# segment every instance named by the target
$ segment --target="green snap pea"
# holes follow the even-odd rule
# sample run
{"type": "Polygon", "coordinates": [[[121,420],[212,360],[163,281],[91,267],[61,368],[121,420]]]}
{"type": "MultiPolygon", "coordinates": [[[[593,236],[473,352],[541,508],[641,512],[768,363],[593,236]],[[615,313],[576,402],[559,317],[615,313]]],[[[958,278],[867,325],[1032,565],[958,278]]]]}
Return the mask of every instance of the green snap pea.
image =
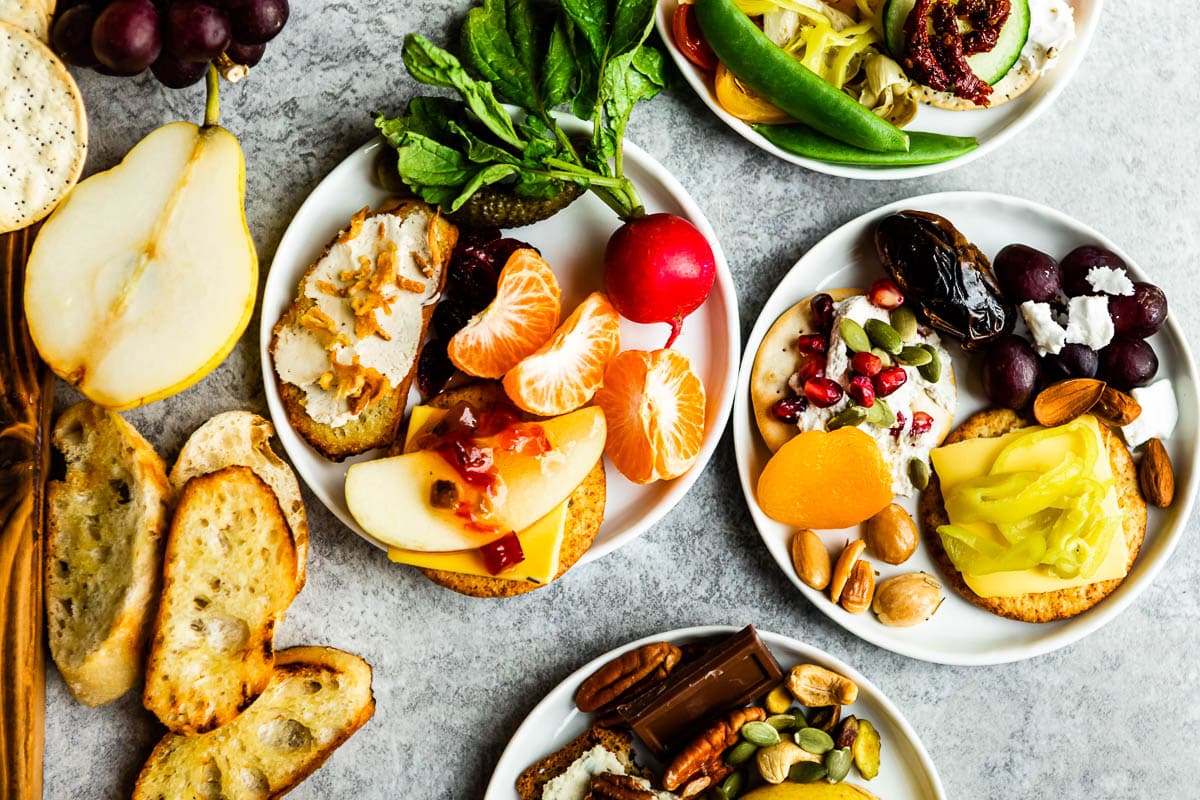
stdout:
{"type": "Polygon", "coordinates": [[[741,82],[797,120],[835,139],[868,151],[883,152],[905,152],[908,148],[908,136],[901,130],[873,113],[841,90],[823,79],[769,39],[732,0],[697,0],[694,7],[697,21],[705,38],[718,58],[741,82]]]}
{"type": "Polygon", "coordinates": [[[912,166],[939,163],[957,158],[978,148],[978,141],[973,137],[959,137],[923,132],[908,132],[910,146],[907,151],[876,152],[852,146],[804,125],[791,124],[787,125],[753,125],[754,130],[776,146],[790,153],[826,162],[862,166],[912,166]]]}

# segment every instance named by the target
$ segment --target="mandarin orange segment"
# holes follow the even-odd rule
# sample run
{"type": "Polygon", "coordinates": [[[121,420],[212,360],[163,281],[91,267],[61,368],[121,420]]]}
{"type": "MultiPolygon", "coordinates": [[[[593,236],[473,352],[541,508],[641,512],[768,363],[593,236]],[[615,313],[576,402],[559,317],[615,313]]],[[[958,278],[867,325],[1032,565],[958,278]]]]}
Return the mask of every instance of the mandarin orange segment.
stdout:
{"type": "Polygon", "coordinates": [[[892,502],[891,475],[877,444],[868,434],[856,428],[846,427],[830,432],[817,430],[800,433],[782,446],[767,463],[758,481],[756,494],[759,505],[767,516],[793,527],[812,529],[839,529],[857,524],[879,512],[892,502]]]}
{"type": "Polygon", "coordinates": [[[561,308],[561,290],[551,267],[533,249],[519,249],[512,254],[501,271],[495,299],[451,338],[448,347],[449,358],[458,369],[470,375],[487,378],[499,378],[524,358],[535,352],[551,337],[559,323],[561,308]]]}
{"type": "Polygon", "coordinates": [[[503,386],[510,400],[524,411],[543,416],[555,416],[573,411],[588,402],[602,384],[606,367],[620,347],[619,316],[605,295],[597,292],[588,296],[540,349],[522,360],[504,376],[503,386]]]}
{"type": "Polygon", "coordinates": [[[677,351],[662,349],[655,351],[627,351],[616,356],[606,370],[603,387],[595,394],[595,404],[603,410],[608,424],[608,434],[605,451],[617,469],[631,481],[641,484],[672,479],[685,473],[697,462],[704,440],[706,401],[703,383],[693,371],[687,358],[677,351]]]}

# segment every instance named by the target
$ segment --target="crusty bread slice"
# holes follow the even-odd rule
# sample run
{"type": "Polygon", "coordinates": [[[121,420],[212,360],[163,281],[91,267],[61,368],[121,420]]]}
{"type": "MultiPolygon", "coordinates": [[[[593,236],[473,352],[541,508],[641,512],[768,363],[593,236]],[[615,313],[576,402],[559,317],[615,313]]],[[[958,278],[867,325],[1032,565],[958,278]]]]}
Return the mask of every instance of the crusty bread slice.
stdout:
{"type": "Polygon", "coordinates": [[[632,749],[632,735],[624,731],[593,726],[560,749],[548,755],[528,767],[518,776],[515,786],[520,800],[541,800],[545,785],[559,775],[565,772],[576,759],[597,745],[602,746],[615,755],[628,774],[642,777],[642,772],[634,763],[632,749]]]}
{"type": "MultiPolygon", "coordinates": [[[[404,418],[410,386],[415,375],[422,343],[436,305],[433,301],[422,306],[417,348],[407,372],[391,393],[369,406],[355,419],[337,428],[314,419],[305,410],[305,389],[282,379],[276,366],[276,377],[280,395],[289,422],[311,446],[327,458],[340,462],[349,456],[391,445],[404,418]]],[[[378,209],[375,214],[388,213],[403,217],[416,213],[427,213],[430,219],[427,237],[430,255],[428,266],[437,285],[433,297],[439,297],[444,287],[449,263],[458,235],[457,228],[424,202],[409,199],[392,202],[378,209]]],[[[340,242],[345,232],[339,232],[324,250],[321,256],[306,272],[300,283],[297,297],[285,312],[274,328],[270,348],[272,359],[276,360],[284,330],[298,325],[302,314],[316,303],[302,293],[305,283],[332,248],[340,242]]]]}
{"type": "Polygon", "coordinates": [[[53,444],[63,453],[67,465],[66,480],[52,482],[48,489],[48,535],[45,568],[45,595],[50,653],[75,697],[90,706],[102,705],[124,694],[141,678],[145,643],[160,583],[163,535],[168,524],[172,493],[163,461],[145,439],[119,415],[84,401],[62,413],[53,431],[53,444]]]}
{"type": "Polygon", "coordinates": [[[271,423],[259,415],[246,411],[228,411],[214,416],[194,431],[182,448],[170,473],[170,481],[178,493],[191,478],[217,471],[227,466],[238,465],[251,468],[274,492],[291,530],[297,558],[297,592],[304,585],[308,544],[308,526],[299,484],[293,471],[273,450],[269,442],[275,431],[271,423]]]}
{"type": "Polygon", "coordinates": [[[278,652],[271,680],[261,695],[237,719],[205,735],[190,737],[167,734],[152,751],[136,782],[132,800],[180,800],[184,798],[227,798],[231,800],[266,800],[286,794],[325,762],[333,751],[369,720],[374,712],[371,668],[362,658],[328,647],[297,647],[278,652]]]}
{"type": "Polygon", "coordinates": [[[168,536],[164,564],[163,588],[147,668],[144,704],[173,732],[188,735],[206,732],[230,721],[262,692],[272,675],[274,627],[296,594],[296,556],[292,538],[274,492],[249,467],[233,466],[187,481],[168,536]]]}

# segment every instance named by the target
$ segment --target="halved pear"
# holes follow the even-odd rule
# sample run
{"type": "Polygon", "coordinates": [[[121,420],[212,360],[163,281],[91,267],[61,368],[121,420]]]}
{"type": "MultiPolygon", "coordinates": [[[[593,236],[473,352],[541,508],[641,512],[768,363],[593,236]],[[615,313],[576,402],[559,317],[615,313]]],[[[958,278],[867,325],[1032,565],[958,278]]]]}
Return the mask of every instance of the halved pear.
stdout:
{"type": "Polygon", "coordinates": [[[44,224],[29,259],[24,303],[32,337],[43,359],[58,374],[98,405],[115,409],[130,408],[172,395],[196,383],[227,356],[251,319],[257,287],[257,257],[244,215],[245,162],[237,138],[220,126],[176,122],[157,129],[136,145],[121,163],[80,183],[44,224]]]}

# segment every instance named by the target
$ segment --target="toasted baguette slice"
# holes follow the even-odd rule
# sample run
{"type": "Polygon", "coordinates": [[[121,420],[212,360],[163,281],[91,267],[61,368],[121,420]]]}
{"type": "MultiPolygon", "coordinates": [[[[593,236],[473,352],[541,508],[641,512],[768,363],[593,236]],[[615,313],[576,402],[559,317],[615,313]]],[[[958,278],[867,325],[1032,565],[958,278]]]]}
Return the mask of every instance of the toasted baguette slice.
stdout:
{"type": "Polygon", "coordinates": [[[546,784],[566,771],[576,759],[594,747],[601,746],[615,755],[627,774],[642,777],[643,773],[636,765],[633,759],[631,734],[623,731],[593,726],[560,749],[548,755],[528,767],[518,776],[515,787],[520,800],[541,800],[546,784]]]}
{"type": "Polygon", "coordinates": [[[275,430],[270,422],[258,415],[247,411],[230,411],[215,415],[195,431],[185,443],[170,472],[171,483],[177,492],[192,478],[235,465],[250,467],[274,492],[289,525],[297,555],[297,592],[304,585],[308,544],[308,526],[299,484],[291,468],[275,453],[270,444],[275,430]]]}
{"type": "Polygon", "coordinates": [[[261,693],[270,679],[274,661],[273,629],[296,594],[296,556],[292,538],[274,492],[249,467],[233,466],[192,479],[185,486],[169,533],[164,561],[164,583],[147,668],[144,703],[172,732],[188,735],[202,733],[229,722],[261,693]]]}
{"type": "Polygon", "coordinates": [[[187,738],[168,733],[155,747],[138,777],[132,800],[175,800],[181,798],[223,797],[232,800],[265,800],[286,794],[325,762],[332,752],[370,719],[374,712],[371,667],[357,656],[327,647],[297,647],[277,652],[275,670],[263,694],[232,722],[208,734],[187,738]]]}
{"type": "Polygon", "coordinates": [[[48,489],[48,535],[45,568],[45,596],[50,652],[72,693],[86,705],[97,706],[120,697],[140,679],[145,643],[160,583],[163,536],[168,524],[172,493],[163,462],[149,443],[119,415],[84,401],[63,412],[53,431],[53,443],[66,457],[66,480],[52,482],[48,489]]]}
{"type": "Polygon", "coordinates": [[[426,330],[445,282],[448,264],[457,239],[457,229],[426,203],[403,199],[371,213],[361,212],[332,240],[320,258],[306,271],[295,298],[274,328],[270,348],[281,400],[290,424],[317,452],[334,461],[391,444],[405,415],[409,389],[414,376],[426,330]],[[344,269],[344,264],[380,264],[378,253],[362,252],[370,235],[390,217],[400,218],[402,227],[414,221],[424,226],[424,235],[417,246],[391,240],[405,251],[396,270],[401,280],[423,287],[420,306],[398,301],[385,312],[376,310],[376,318],[395,331],[361,335],[355,313],[364,282],[344,269]],[[330,355],[337,347],[352,347],[356,358],[363,356],[360,366],[383,370],[382,362],[389,361],[393,368],[388,391],[343,423],[336,426],[308,407],[317,400],[345,412],[347,400],[334,400],[336,388],[321,388],[321,375],[330,376],[330,355]],[[302,322],[314,308],[332,327],[317,332],[302,322]]]}

